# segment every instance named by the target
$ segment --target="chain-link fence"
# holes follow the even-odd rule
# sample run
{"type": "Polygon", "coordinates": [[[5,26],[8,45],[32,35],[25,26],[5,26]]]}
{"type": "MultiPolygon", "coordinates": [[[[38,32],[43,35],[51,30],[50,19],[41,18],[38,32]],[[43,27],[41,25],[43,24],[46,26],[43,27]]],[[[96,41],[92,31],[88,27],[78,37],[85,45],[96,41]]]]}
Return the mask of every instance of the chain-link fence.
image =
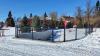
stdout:
{"type": "MultiPolygon", "coordinates": [[[[22,38],[36,40],[40,40],[51,41],[55,42],[54,41],[56,42],[57,40],[58,42],[61,41],[65,41],[63,40],[67,41],[71,41],[81,39],[88,35],[89,31],[88,28],[74,28],[64,29],[66,30],[62,29],[58,29],[60,28],[54,29],[48,28],[44,28],[40,27],[42,28],[27,27],[16,27],[16,31],[15,34],[17,38],[22,38]],[[64,31],[65,31],[65,32],[64,33],[64,31]]],[[[91,32],[93,32],[93,28],[91,28],[91,32]]]]}

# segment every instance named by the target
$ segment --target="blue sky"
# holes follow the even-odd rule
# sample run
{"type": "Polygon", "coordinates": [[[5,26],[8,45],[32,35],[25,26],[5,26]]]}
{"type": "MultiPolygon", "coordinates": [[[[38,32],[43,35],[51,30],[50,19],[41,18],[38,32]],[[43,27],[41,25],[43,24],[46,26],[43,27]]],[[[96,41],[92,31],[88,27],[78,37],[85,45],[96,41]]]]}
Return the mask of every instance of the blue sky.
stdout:
{"type": "MultiPolygon", "coordinates": [[[[15,16],[15,18],[24,16],[25,13],[28,17],[31,12],[33,15],[43,15],[45,11],[46,12],[48,13],[46,14],[50,14],[50,12],[55,11],[57,12],[59,16],[64,14],[70,16],[74,16],[75,15],[75,11],[78,6],[82,7],[83,11],[85,8],[86,4],[86,0],[0,0],[0,20],[5,20],[7,18],[8,12],[10,9],[12,12],[14,18],[15,16]]],[[[95,6],[95,4],[96,0],[91,0],[91,5],[94,6],[95,6]]]]}

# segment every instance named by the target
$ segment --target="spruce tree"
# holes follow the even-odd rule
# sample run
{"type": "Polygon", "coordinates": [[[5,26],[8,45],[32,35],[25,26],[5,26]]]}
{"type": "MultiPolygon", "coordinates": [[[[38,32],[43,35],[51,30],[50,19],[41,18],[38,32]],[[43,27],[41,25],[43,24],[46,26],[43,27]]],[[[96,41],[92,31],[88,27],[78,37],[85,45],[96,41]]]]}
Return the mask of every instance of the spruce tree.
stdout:
{"type": "Polygon", "coordinates": [[[64,28],[63,19],[61,17],[60,21],[59,28],[64,28]]]}
{"type": "Polygon", "coordinates": [[[32,18],[33,17],[31,12],[30,14],[30,18],[32,18]]]}
{"type": "Polygon", "coordinates": [[[46,12],[45,11],[43,23],[43,27],[47,29],[48,25],[47,21],[47,17],[48,17],[46,12]]]}
{"type": "Polygon", "coordinates": [[[67,27],[69,28],[73,28],[73,23],[71,22],[69,22],[67,27]]]}
{"type": "Polygon", "coordinates": [[[40,20],[39,16],[37,16],[35,17],[36,21],[36,28],[40,28],[40,20]]]}
{"type": "Polygon", "coordinates": [[[99,0],[98,0],[96,4],[96,7],[99,7],[100,5],[99,0]]]}
{"type": "Polygon", "coordinates": [[[40,21],[40,17],[36,15],[35,15],[33,19],[33,26],[35,30],[37,30],[41,27],[40,24],[41,26],[40,21]]]}
{"type": "Polygon", "coordinates": [[[15,27],[15,23],[13,18],[12,15],[11,11],[9,11],[8,16],[8,18],[6,20],[6,25],[11,27],[15,27]]]}
{"type": "Polygon", "coordinates": [[[24,32],[30,32],[30,27],[28,19],[26,15],[25,15],[22,20],[21,25],[21,31],[24,32]]]}
{"type": "Polygon", "coordinates": [[[96,16],[100,16],[100,4],[99,0],[96,2],[96,8],[95,13],[96,11],[96,16]]]}

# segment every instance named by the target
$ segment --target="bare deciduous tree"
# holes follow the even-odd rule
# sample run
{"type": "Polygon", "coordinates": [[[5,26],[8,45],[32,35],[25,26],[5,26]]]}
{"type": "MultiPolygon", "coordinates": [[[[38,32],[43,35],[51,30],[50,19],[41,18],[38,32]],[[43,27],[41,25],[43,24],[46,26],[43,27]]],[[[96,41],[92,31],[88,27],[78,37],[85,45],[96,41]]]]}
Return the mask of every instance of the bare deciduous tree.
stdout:
{"type": "Polygon", "coordinates": [[[83,22],[82,15],[83,17],[81,7],[77,7],[76,15],[76,19],[78,19],[79,20],[78,27],[83,27],[83,22]]]}
{"type": "Polygon", "coordinates": [[[89,34],[90,32],[90,19],[91,11],[90,4],[90,0],[87,0],[86,7],[86,15],[87,21],[85,22],[88,22],[89,34]]]}

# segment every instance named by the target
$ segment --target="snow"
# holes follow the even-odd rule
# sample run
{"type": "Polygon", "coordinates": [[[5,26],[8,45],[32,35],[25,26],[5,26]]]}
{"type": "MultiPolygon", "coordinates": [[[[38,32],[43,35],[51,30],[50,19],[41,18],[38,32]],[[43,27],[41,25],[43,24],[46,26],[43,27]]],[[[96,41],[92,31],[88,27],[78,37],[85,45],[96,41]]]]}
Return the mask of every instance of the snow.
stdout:
{"type": "Polygon", "coordinates": [[[14,37],[15,29],[16,28],[7,27],[9,28],[6,28],[11,30],[7,30],[5,31],[6,35],[2,37],[0,37],[0,56],[100,56],[100,30],[98,27],[95,32],[94,32],[82,39],[74,41],[67,42],[63,42],[59,43],[60,42],[55,43],[43,41],[35,40],[19,39],[18,37],[18,39],[14,37]]]}

